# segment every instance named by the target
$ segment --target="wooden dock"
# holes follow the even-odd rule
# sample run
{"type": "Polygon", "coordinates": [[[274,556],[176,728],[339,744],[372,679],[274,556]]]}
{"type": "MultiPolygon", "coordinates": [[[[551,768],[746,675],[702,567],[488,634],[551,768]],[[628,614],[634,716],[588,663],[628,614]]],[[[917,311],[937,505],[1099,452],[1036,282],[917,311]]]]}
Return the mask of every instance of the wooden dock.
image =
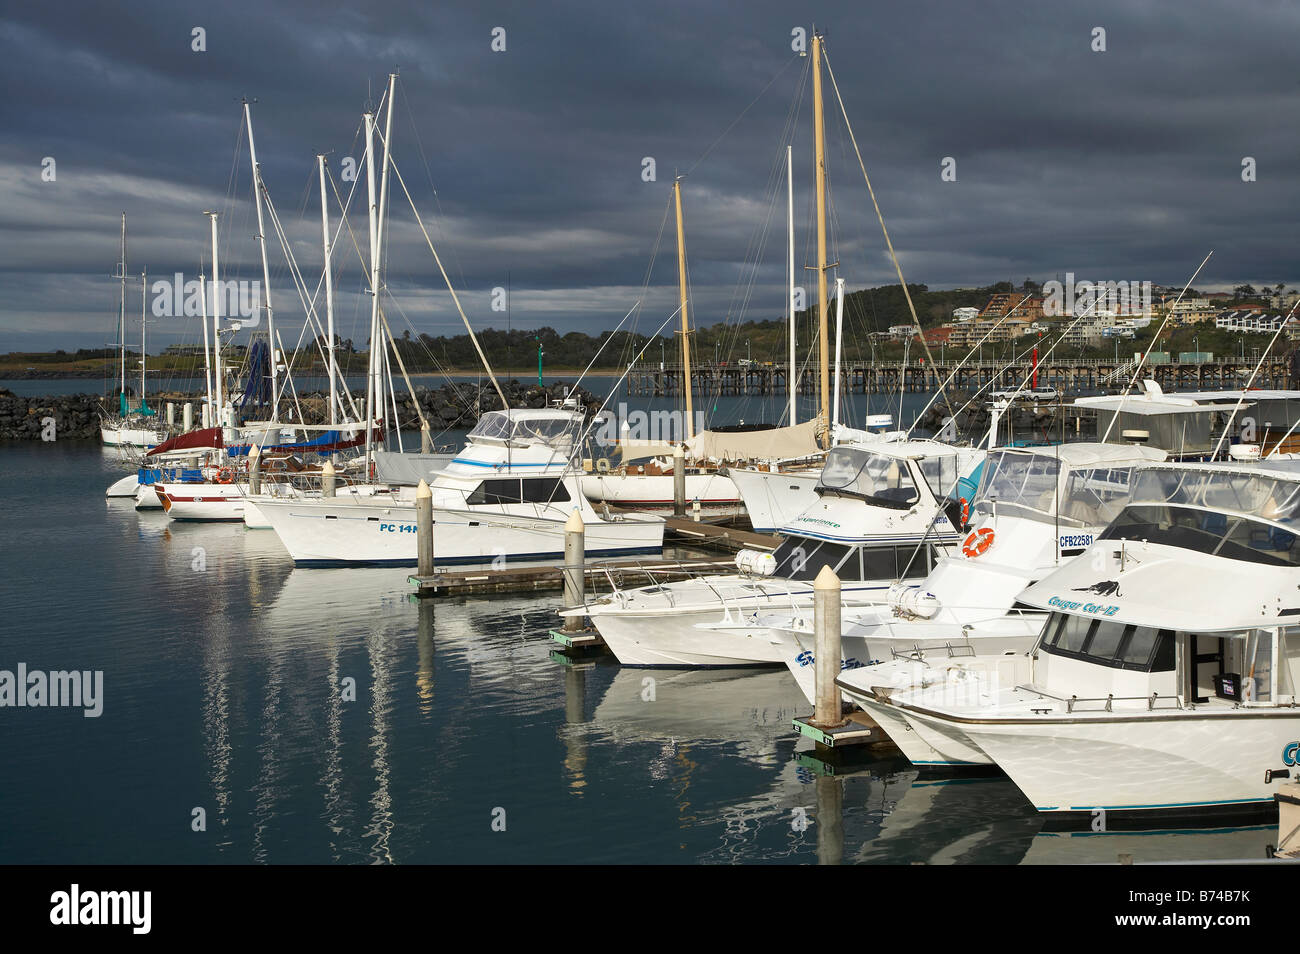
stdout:
{"type": "Polygon", "coordinates": [[[888,737],[865,712],[856,709],[844,716],[848,721],[844,726],[830,729],[823,729],[812,724],[812,716],[794,719],[791,725],[799,734],[811,739],[818,745],[828,748],[835,748],[888,741],[888,737]]]}
{"type": "MultiPolygon", "coordinates": [[[[565,583],[563,566],[550,565],[494,569],[436,571],[430,576],[409,575],[408,580],[415,588],[415,595],[422,597],[441,597],[488,594],[560,591],[565,583]]],[[[734,560],[645,560],[591,563],[584,568],[587,594],[595,596],[612,581],[616,587],[633,587],[675,581],[697,576],[732,572],[735,568],[734,560]]]]}
{"type": "Polygon", "coordinates": [[[735,552],[747,548],[771,552],[780,544],[780,536],[740,529],[713,522],[695,521],[689,517],[670,517],[665,520],[665,540],[697,547],[716,549],[735,552]]]}

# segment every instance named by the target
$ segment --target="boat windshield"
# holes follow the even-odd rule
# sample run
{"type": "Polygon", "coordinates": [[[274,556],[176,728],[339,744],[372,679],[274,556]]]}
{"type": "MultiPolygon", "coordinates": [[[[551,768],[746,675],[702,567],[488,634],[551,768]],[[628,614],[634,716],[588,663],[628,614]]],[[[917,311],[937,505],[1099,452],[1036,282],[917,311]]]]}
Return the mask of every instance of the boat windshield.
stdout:
{"type": "Polygon", "coordinates": [[[995,502],[998,514],[1008,513],[1044,521],[1054,520],[1058,493],[1059,463],[1055,457],[1009,451],[994,452],[989,454],[984,466],[982,483],[971,506],[972,519],[978,514],[992,514],[995,502]]]}
{"type": "Polygon", "coordinates": [[[472,439],[477,438],[499,440],[507,440],[511,432],[511,423],[508,415],[499,411],[492,411],[482,415],[467,436],[472,439]]]}
{"type": "Polygon", "coordinates": [[[829,450],[818,484],[819,492],[859,497],[871,503],[895,509],[908,509],[919,501],[919,492],[908,470],[905,460],[850,447],[841,446],[829,450]]]}
{"type": "Polygon", "coordinates": [[[575,420],[567,417],[528,418],[516,421],[512,436],[514,440],[545,444],[553,447],[564,448],[572,445],[575,420]]]}
{"type": "Polygon", "coordinates": [[[1134,503],[1153,503],[1205,508],[1256,516],[1282,523],[1300,522],[1300,482],[1262,474],[1195,469],[1147,468],[1140,472],[1136,480],[1132,497],[1134,503]]]}
{"type": "Polygon", "coordinates": [[[569,416],[532,417],[521,419],[513,419],[503,411],[492,411],[484,414],[468,434],[470,439],[501,441],[512,440],[519,442],[539,443],[562,449],[572,446],[576,419],[569,416]]]}
{"type": "Polygon", "coordinates": [[[1072,468],[1066,480],[1066,487],[1060,507],[1060,523],[1082,527],[1100,527],[1110,523],[1129,501],[1136,471],[1135,467],[1115,467],[1072,468]]]}
{"type": "Polygon", "coordinates": [[[958,467],[957,456],[953,454],[922,458],[918,463],[923,476],[930,487],[936,499],[943,500],[953,491],[958,481],[958,467]]]}
{"type": "Polygon", "coordinates": [[[1100,535],[1098,539],[1139,540],[1167,545],[1229,559],[1274,566],[1300,566],[1300,534],[1266,522],[1240,515],[1191,506],[1133,503],[1126,507],[1100,535]]]}

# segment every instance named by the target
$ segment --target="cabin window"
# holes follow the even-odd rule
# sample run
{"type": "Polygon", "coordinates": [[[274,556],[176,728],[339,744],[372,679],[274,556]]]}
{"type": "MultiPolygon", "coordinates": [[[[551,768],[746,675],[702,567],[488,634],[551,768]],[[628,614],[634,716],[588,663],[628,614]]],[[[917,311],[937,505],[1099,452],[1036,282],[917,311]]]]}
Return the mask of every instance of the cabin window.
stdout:
{"type": "Polygon", "coordinates": [[[953,490],[958,478],[957,471],[957,456],[942,456],[938,457],[923,458],[919,462],[920,470],[937,500],[943,500],[953,490]]]}
{"type": "Polygon", "coordinates": [[[1297,534],[1287,529],[1242,516],[1194,507],[1145,504],[1127,506],[1098,539],[1144,540],[1236,560],[1275,566],[1300,566],[1300,549],[1297,534]]]}
{"type": "Polygon", "coordinates": [[[996,505],[998,513],[1010,513],[1039,520],[1054,519],[1058,494],[1059,463],[1054,457],[1010,451],[1002,451],[988,455],[981,486],[971,507],[972,516],[991,513],[996,505]]]}
{"type": "Polygon", "coordinates": [[[520,480],[516,478],[508,479],[490,479],[482,481],[477,488],[469,494],[466,501],[468,505],[492,505],[517,504],[521,502],[520,480]]]}
{"type": "Polygon", "coordinates": [[[523,480],[522,497],[524,502],[535,503],[560,503],[570,501],[570,496],[561,479],[557,478],[533,478],[523,480]]]}
{"type": "Polygon", "coordinates": [[[1150,628],[1068,614],[1053,614],[1045,628],[1040,649],[1050,654],[1073,658],[1099,665],[1148,672],[1169,672],[1175,669],[1174,633],[1170,630],[1150,628]]]}

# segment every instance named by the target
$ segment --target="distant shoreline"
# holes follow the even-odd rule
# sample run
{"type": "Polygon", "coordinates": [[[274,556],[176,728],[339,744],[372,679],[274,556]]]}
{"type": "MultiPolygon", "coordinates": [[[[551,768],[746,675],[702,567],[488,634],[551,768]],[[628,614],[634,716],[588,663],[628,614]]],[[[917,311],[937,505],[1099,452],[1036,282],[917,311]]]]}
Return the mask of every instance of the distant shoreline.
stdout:
{"type": "MultiPolygon", "coordinates": [[[[64,380],[73,379],[96,380],[117,380],[117,373],[106,375],[101,371],[0,369],[0,380],[64,380]]],[[[486,377],[485,373],[477,369],[453,369],[446,371],[411,371],[411,377],[420,379],[454,377],[486,377]]],[[[200,369],[196,371],[164,371],[158,373],[165,378],[203,380],[204,372],[200,369]]],[[[582,369],[544,369],[544,378],[554,380],[557,376],[576,377],[583,374],[582,369]]],[[[624,373],[623,369],[593,369],[585,372],[586,377],[617,377],[624,373]]],[[[535,373],[522,374],[496,371],[497,378],[525,381],[535,380],[535,373]]],[[[324,374],[324,368],[298,371],[300,377],[318,377],[324,374]]],[[[352,377],[365,377],[363,370],[345,374],[352,377]]],[[[128,373],[128,379],[133,381],[132,375],[128,373]]]]}

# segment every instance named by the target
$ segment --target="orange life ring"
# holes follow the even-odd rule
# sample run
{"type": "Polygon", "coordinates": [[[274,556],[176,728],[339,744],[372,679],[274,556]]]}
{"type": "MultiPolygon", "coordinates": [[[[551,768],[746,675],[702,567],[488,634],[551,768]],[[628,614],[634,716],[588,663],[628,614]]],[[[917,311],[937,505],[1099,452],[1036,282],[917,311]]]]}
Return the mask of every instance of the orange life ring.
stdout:
{"type": "Polygon", "coordinates": [[[986,552],[993,542],[994,538],[994,531],[989,528],[981,528],[972,532],[967,536],[962,545],[962,551],[965,556],[972,558],[979,556],[986,552]]]}
{"type": "Polygon", "coordinates": [[[965,526],[969,521],[970,513],[968,500],[963,497],[959,498],[960,506],[960,518],[962,526],[965,526]]]}

